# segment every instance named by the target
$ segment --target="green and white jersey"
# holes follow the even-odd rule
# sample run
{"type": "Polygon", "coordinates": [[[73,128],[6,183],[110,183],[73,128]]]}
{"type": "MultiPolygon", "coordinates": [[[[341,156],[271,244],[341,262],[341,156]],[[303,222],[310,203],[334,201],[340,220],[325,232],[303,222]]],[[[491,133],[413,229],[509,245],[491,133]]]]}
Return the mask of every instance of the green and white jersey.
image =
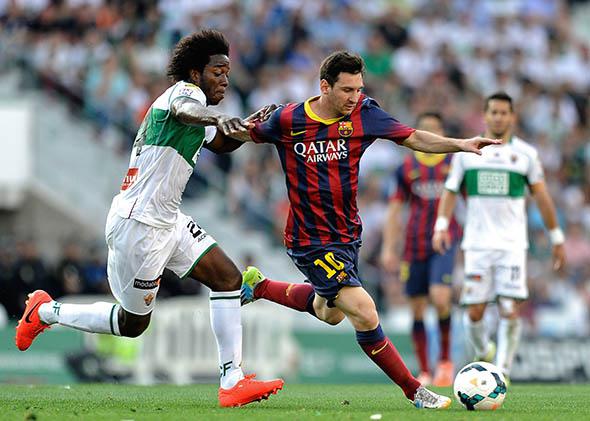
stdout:
{"type": "Polygon", "coordinates": [[[449,175],[445,183],[447,189],[456,193],[462,188],[466,195],[467,211],[462,248],[466,250],[496,249],[501,250],[522,250],[528,248],[527,225],[525,202],[527,187],[543,180],[543,171],[536,149],[514,135],[507,144],[488,146],[482,149],[482,156],[470,153],[456,153],[453,158],[449,175]]]}
{"type": "Polygon", "coordinates": [[[175,119],[170,111],[170,106],[175,99],[182,97],[191,97],[206,106],[206,98],[199,86],[181,81],[167,89],[151,106],[142,123],[135,140],[132,151],[128,171],[122,184],[120,193],[114,198],[111,209],[124,218],[134,219],[151,226],[165,228],[173,226],[176,221],[183,192],[195,166],[202,147],[214,139],[216,132],[215,126],[188,126],[175,119]]]}

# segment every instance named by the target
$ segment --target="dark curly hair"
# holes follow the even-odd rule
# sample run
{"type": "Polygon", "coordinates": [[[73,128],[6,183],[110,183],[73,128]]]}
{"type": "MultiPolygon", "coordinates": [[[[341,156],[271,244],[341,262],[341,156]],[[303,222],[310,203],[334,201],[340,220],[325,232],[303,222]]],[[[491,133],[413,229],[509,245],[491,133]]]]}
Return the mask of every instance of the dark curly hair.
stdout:
{"type": "Polygon", "coordinates": [[[320,80],[325,79],[331,87],[336,83],[341,72],[353,74],[364,73],[364,61],[359,55],[345,51],[336,51],[324,59],[320,67],[320,80]]]}
{"type": "Polygon", "coordinates": [[[211,56],[219,54],[225,55],[229,55],[229,43],[222,33],[216,30],[210,29],[205,29],[182,38],[175,47],[167,69],[167,75],[172,82],[185,81],[190,80],[190,70],[196,70],[201,74],[205,67],[209,62],[211,56]]]}

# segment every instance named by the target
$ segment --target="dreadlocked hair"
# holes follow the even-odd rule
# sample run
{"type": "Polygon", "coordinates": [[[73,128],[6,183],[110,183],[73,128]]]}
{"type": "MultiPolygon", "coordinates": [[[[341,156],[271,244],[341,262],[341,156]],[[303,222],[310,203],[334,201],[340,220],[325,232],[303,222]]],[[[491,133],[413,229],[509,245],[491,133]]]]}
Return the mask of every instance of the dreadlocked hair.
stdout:
{"type": "Polygon", "coordinates": [[[167,75],[172,82],[185,81],[190,80],[190,70],[196,70],[201,74],[205,67],[209,62],[211,56],[220,54],[225,55],[229,55],[229,43],[222,33],[216,30],[210,29],[205,29],[182,38],[174,48],[167,70],[167,75]]]}

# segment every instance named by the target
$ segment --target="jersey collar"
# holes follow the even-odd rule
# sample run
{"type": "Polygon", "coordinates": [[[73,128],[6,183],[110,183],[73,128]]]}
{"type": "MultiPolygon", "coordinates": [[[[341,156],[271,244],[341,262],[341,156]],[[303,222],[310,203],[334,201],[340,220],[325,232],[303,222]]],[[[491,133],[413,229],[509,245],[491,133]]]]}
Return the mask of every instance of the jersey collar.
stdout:
{"type": "Polygon", "coordinates": [[[311,119],[318,122],[322,123],[326,125],[330,125],[344,118],[345,116],[329,119],[324,119],[317,115],[312,109],[310,103],[319,99],[319,96],[315,96],[310,98],[304,102],[304,110],[307,116],[311,119]]]}
{"type": "Polygon", "coordinates": [[[416,159],[419,163],[429,167],[433,167],[440,163],[446,158],[446,154],[438,154],[426,153],[418,151],[414,151],[414,155],[416,159]]]}

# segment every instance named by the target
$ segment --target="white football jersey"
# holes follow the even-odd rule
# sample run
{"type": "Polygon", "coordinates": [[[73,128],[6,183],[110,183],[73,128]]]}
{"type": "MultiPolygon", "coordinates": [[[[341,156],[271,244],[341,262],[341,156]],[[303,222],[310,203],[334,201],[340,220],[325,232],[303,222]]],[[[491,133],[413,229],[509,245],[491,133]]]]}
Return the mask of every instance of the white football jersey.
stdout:
{"type": "Polygon", "coordinates": [[[447,189],[456,193],[463,189],[466,196],[467,212],[462,245],[463,250],[497,249],[502,250],[520,250],[528,248],[527,223],[525,204],[525,196],[529,187],[543,180],[543,171],[536,149],[514,135],[509,142],[501,145],[488,146],[482,149],[482,155],[461,152],[454,155],[449,175],[445,183],[447,189]]]}
{"type": "Polygon", "coordinates": [[[216,133],[215,126],[191,126],[183,124],[173,117],[170,111],[170,106],[175,99],[182,97],[191,97],[206,106],[206,97],[200,88],[193,84],[181,81],[170,87],[152,104],[141,125],[133,146],[128,171],[121,186],[120,192],[113,200],[111,209],[123,218],[134,219],[151,226],[163,228],[171,227],[175,224],[183,193],[204,144],[212,141],[216,133]]]}

